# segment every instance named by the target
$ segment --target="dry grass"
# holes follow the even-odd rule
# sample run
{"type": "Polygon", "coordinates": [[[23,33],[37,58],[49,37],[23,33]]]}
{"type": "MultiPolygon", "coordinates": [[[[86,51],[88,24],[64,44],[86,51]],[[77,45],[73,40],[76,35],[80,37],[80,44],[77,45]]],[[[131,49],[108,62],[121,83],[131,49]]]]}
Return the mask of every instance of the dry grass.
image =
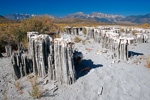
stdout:
{"type": "Polygon", "coordinates": [[[74,39],[75,42],[77,43],[81,41],[81,38],[80,38],[76,36],[74,39]]]}
{"type": "Polygon", "coordinates": [[[145,57],[146,56],[142,55],[140,56],[140,60],[144,59],[145,57]]]}
{"type": "Polygon", "coordinates": [[[135,37],[137,32],[137,31],[133,30],[135,31],[132,31],[132,33],[135,37]]]}
{"type": "Polygon", "coordinates": [[[126,32],[124,30],[124,29],[121,28],[120,31],[122,33],[126,32]]]}
{"type": "Polygon", "coordinates": [[[60,34],[56,34],[55,38],[61,38],[60,34]]]}
{"type": "Polygon", "coordinates": [[[136,65],[138,65],[139,60],[137,58],[135,61],[136,65]]]}
{"type": "Polygon", "coordinates": [[[17,82],[14,84],[17,89],[17,91],[20,91],[21,89],[21,83],[19,82],[17,82]]]}
{"type": "Polygon", "coordinates": [[[54,38],[52,40],[52,44],[54,44],[54,39],[57,38],[61,38],[60,34],[56,34],[54,38]]]}
{"type": "Polygon", "coordinates": [[[18,93],[23,94],[24,92],[22,90],[18,93]]]}
{"type": "Polygon", "coordinates": [[[87,32],[85,28],[84,27],[83,32],[83,33],[85,37],[87,32]]]}
{"type": "Polygon", "coordinates": [[[86,40],[82,40],[82,44],[85,45],[86,40]]]}
{"type": "Polygon", "coordinates": [[[31,80],[30,81],[30,82],[32,86],[32,91],[30,92],[28,92],[31,97],[33,97],[33,99],[38,99],[42,97],[43,95],[43,93],[39,88],[37,84],[37,76],[33,76],[35,77],[31,80]]]}
{"type": "Polygon", "coordinates": [[[150,57],[147,57],[146,60],[146,65],[144,65],[148,68],[150,68],[150,57]]]}
{"type": "Polygon", "coordinates": [[[28,49],[28,43],[26,38],[23,38],[22,43],[26,49],[27,47],[28,49]]]}
{"type": "Polygon", "coordinates": [[[88,48],[85,50],[89,51],[93,50],[88,48]]]}
{"type": "Polygon", "coordinates": [[[14,84],[17,89],[17,92],[18,90],[20,94],[21,94],[25,93],[22,91],[22,87],[20,82],[17,82],[14,84]]]}
{"type": "Polygon", "coordinates": [[[6,91],[3,95],[4,99],[3,97],[4,100],[8,100],[7,96],[7,92],[6,91]]]}

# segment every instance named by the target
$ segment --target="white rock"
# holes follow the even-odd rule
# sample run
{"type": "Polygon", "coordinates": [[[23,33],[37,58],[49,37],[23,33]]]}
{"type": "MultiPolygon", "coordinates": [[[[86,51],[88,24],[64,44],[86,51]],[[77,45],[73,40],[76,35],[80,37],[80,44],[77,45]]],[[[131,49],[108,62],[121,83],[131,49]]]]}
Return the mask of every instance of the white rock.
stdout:
{"type": "Polygon", "coordinates": [[[43,84],[46,85],[48,82],[48,80],[45,80],[43,84]]]}
{"type": "Polygon", "coordinates": [[[91,72],[94,72],[95,70],[96,69],[91,69],[91,72]]]}
{"type": "Polygon", "coordinates": [[[100,87],[98,90],[97,94],[99,95],[97,96],[102,95],[103,89],[103,87],[100,87]]]}
{"type": "Polygon", "coordinates": [[[114,60],[110,63],[114,64],[116,62],[114,60]]]}

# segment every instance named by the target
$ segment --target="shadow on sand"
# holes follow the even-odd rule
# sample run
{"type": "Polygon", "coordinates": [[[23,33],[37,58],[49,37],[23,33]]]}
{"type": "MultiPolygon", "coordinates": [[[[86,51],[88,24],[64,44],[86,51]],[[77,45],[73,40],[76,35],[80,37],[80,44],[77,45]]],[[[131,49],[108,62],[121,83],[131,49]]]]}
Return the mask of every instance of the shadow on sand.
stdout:
{"type": "Polygon", "coordinates": [[[139,53],[131,51],[128,51],[128,55],[129,59],[131,56],[135,56],[144,55],[143,53],[139,53]]]}
{"type": "Polygon", "coordinates": [[[87,59],[84,59],[77,65],[76,66],[77,79],[85,75],[92,69],[98,68],[99,67],[103,67],[103,65],[99,64],[96,65],[92,63],[94,62],[90,59],[86,60],[87,59]]]}

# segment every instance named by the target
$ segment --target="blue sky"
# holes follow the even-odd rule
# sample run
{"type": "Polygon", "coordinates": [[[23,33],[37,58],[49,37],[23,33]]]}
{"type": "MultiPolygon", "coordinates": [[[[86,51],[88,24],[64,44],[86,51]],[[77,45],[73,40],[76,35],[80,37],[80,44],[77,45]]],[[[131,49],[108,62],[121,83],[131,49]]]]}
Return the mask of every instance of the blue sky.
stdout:
{"type": "Polygon", "coordinates": [[[47,14],[54,15],[59,17],[63,17],[69,14],[75,13],[78,12],[84,12],[85,14],[89,14],[93,12],[98,12],[108,14],[114,14],[127,16],[130,15],[142,15],[150,13],[150,0],[111,0],[0,0],[0,15],[5,15],[13,13],[38,14],[47,14]]]}

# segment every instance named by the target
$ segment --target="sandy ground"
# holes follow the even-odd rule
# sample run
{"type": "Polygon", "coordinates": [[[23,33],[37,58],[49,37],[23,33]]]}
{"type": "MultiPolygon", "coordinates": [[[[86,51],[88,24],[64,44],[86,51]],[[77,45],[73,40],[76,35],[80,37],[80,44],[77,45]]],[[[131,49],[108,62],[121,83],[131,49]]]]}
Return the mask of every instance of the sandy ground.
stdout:
{"type": "MultiPolygon", "coordinates": [[[[82,42],[75,44],[75,48],[77,48],[83,55],[83,59],[81,63],[79,64],[78,69],[83,69],[84,67],[88,67],[91,69],[88,71],[83,71],[78,73],[78,77],[77,81],[73,84],[68,86],[64,85],[65,86],[59,86],[58,84],[58,90],[57,87],[57,83],[53,82],[50,82],[44,86],[43,83],[46,79],[38,79],[39,88],[43,91],[44,91],[44,96],[40,99],[45,100],[150,100],[150,69],[144,66],[146,62],[146,57],[150,55],[150,43],[143,44],[139,44],[136,46],[130,46],[128,51],[132,51],[133,56],[132,57],[131,56],[129,61],[121,61],[115,62],[109,55],[109,51],[107,52],[99,52],[104,50],[106,49],[102,49],[100,44],[96,43],[92,40],[86,41],[85,45],[84,46],[82,42]],[[89,51],[86,49],[90,49],[89,51]]],[[[23,100],[32,99],[29,95],[28,91],[31,91],[31,83],[29,82],[27,77],[21,78],[23,79],[18,80],[21,84],[21,89],[23,93],[20,93],[14,85],[17,81],[15,81],[12,77],[12,68],[10,62],[10,58],[3,57],[5,58],[0,58],[0,98],[8,97],[6,98],[9,100],[23,100]]],[[[65,38],[74,38],[74,36],[62,35],[65,38]]],[[[82,36],[81,37],[83,41],[86,38],[82,36]]]]}

